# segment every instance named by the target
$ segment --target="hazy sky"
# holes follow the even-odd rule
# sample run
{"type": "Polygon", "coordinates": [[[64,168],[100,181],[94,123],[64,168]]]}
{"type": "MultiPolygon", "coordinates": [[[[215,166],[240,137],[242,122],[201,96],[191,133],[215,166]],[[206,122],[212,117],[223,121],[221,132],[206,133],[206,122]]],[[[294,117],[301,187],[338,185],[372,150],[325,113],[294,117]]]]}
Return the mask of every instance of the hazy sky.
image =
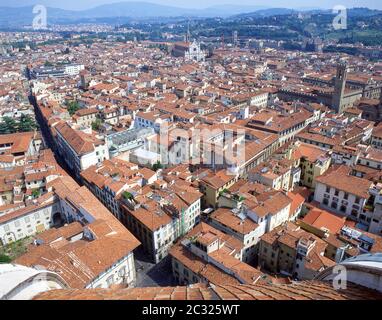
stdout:
{"type": "MultiPolygon", "coordinates": [[[[225,4],[260,6],[272,7],[295,8],[313,7],[318,8],[332,8],[337,5],[343,5],[347,7],[366,7],[378,9],[382,9],[382,0],[287,0],[289,1],[281,0],[124,0],[127,1],[143,1],[166,5],[193,8],[204,8],[210,6],[225,4]]],[[[5,6],[30,5],[30,3],[37,3],[46,4],[52,7],[58,7],[68,9],[81,9],[93,7],[101,4],[119,2],[123,2],[123,0],[39,0],[0,0],[0,6],[5,6]]]]}

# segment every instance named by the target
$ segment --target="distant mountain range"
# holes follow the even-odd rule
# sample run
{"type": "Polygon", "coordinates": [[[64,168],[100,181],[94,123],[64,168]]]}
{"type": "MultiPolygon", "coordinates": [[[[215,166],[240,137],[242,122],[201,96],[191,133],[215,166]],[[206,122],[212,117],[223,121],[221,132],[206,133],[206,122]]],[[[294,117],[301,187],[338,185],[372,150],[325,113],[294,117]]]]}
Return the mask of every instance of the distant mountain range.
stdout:
{"type": "Polygon", "coordinates": [[[269,8],[265,9],[257,10],[253,12],[243,13],[233,16],[233,18],[237,18],[254,17],[268,17],[278,15],[287,15],[300,12],[299,11],[299,10],[290,9],[286,8],[269,8]]]}
{"type": "MultiPolygon", "coordinates": [[[[252,17],[256,18],[261,17],[267,17],[279,15],[285,15],[296,14],[300,12],[308,13],[313,14],[333,14],[332,10],[326,9],[309,8],[301,9],[276,8],[275,8],[270,8],[264,9],[257,10],[253,12],[243,13],[235,15],[230,18],[247,18],[252,17]]],[[[382,10],[377,10],[365,8],[352,8],[348,9],[347,13],[349,17],[365,17],[374,16],[380,14],[382,14],[382,10]]]]}
{"type": "MultiPolygon", "coordinates": [[[[60,9],[48,6],[47,8],[48,12],[47,17],[49,23],[60,23],[80,21],[88,19],[119,17],[139,18],[160,17],[200,17],[204,18],[209,17],[227,17],[232,15],[264,9],[267,7],[259,6],[223,5],[209,7],[204,9],[192,9],[161,5],[147,2],[120,2],[110,4],[102,5],[89,9],[80,11],[60,9]]],[[[11,1],[7,0],[1,0],[0,13],[0,26],[31,25],[34,16],[32,11],[35,0],[22,0],[16,4],[29,4],[26,6],[19,6],[11,5],[11,1]],[[8,3],[8,6],[3,5],[8,3]]],[[[44,4],[44,1],[37,2],[44,4]]]]}
{"type": "Polygon", "coordinates": [[[245,12],[256,11],[267,7],[253,6],[227,5],[214,6],[204,9],[192,9],[161,5],[147,2],[121,2],[118,3],[103,5],[87,10],[81,11],[81,15],[84,17],[92,18],[120,16],[137,18],[135,17],[156,17],[160,16],[165,17],[185,16],[204,17],[228,16],[245,12]]]}
{"type": "MultiPolygon", "coordinates": [[[[231,17],[252,17],[250,16],[262,17],[291,14],[301,11],[313,10],[313,8],[296,10],[283,8],[270,8],[257,6],[223,5],[215,6],[204,9],[191,9],[160,5],[147,2],[121,2],[117,3],[102,5],[89,9],[80,11],[60,9],[49,7],[47,15],[48,20],[48,24],[60,24],[96,21],[102,18],[120,18],[120,17],[137,19],[142,18],[167,17],[197,17],[201,18],[214,17],[220,17],[224,18],[231,17]]],[[[33,11],[33,5],[37,0],[20,0],[16,4],[29,4],[28,6],[16,7],[13,0],[13,6],[9,0],[1,0],[0,15],[0,27],[17,27],[25,25],[31,25],[34,17],[33,11]],[[10,6],[3,6],[5,4],[10,6]]],[[[364,15],[368,15],[375,12],[374,10],[363,9],[356,14],[364,15]]],[[[44,0],[42,0],[38,3],[44,3],[44,0]]],[[[52,4],[56,1],[48,1],[52,4]]],[[[314,9],[315,13],[320,9],[314,9]]]]}

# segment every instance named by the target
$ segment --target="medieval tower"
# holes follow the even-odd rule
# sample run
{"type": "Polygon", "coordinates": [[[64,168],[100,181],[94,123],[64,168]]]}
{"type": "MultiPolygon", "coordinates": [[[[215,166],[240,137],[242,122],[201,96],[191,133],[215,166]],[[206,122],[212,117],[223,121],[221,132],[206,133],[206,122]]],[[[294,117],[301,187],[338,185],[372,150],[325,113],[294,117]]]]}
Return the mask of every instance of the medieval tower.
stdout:
{"type": "Polygon", "coordinates": [[[344,98],[346,83],[347,78],[348,68],[346,63],[340,63],[337,65],[337,69],[336,76],[334,86],[334,91],[332,99],[332,107],[337,113],[341,113],[344,111],[346,104],[344,100],[344,98]]]}

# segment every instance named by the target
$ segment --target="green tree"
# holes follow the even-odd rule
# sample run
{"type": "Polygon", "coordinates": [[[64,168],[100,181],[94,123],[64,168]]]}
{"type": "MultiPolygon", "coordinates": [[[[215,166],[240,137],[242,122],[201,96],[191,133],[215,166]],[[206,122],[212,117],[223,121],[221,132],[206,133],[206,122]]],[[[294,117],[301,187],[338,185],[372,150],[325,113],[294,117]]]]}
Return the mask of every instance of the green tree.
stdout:
{"type": "Polygon", "coordinates": [[[96,131],[98,131],[99,130],[101,125],[102,125],[102,120],[98,118],[92,123],[92,129],[96,131]]]}
{"type": "Polygon", "coordinates": [[[8,134],[17,132],[18,128],[18,125],[16,121],[12,118],[8,117],[4,117],[2,122],[0,124],[0,133],[3,134],[8,134]]]}
{"type": "Polygon", "coordinates": [[[12,261],[10,257],[4,254],[0,254],[0,264],[3,263],[10,263],[12,261]]]}
{"type": "Polygon", "coordinates": [[[79,110],[80,108],[79,103],[75,101],[72,101],[68,103],[67,108],[68,111],[71,116],[75,114],[75,112],[79,110]]]}
{"type": "Polygon", "coordinates": [[[152,167],[152,168],[154,171],[158,171],[158,170],[163,168],[163,165],[159,162],[161,161],[157,161],[157,163],[155,163],[152,167]]]}
{"type": "Polygon", "coordinates": [[[38,198],[40,195],[40,190],[38,189],[36,189],[32,191],[32,197],[34,198],[38,198]]]}
{"type": "Polygon", "coordinates": [[[37,127],[37,125],[35,121],[31,116],[27,115],[22,115],[19,122],[18,127],[18,131],[23,132],[27,132],[35,130],[37,127]]]}
{"type": "Polygon", "coordinates": [[[126,191],[123,193],[123,197],[128,200],[133,200],[134,198],[134,196],[129,192],[126,191]]]}
{"type": "Polygon", "coordinates": [[[5,123],[3,122],[1,122],[0,125],[0,134],[5,134],[9,133],[8,130],[8,129],[5,123]]]}

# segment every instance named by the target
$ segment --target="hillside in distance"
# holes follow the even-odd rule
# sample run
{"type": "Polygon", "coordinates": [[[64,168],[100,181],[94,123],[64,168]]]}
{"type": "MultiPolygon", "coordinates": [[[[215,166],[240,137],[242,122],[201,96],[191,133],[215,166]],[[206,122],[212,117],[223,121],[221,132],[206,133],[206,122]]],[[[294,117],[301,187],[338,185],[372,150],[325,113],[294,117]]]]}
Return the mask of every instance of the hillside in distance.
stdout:
{"type": "MultiPolygon", "coordinates": [[[[47,14],[48,24],[81,22],[92,19],[110,18],[117,17],[139,18],[160,17],[227,17],[236,14],[264,9],[264,7],[252,6],[230,5],[220,5],[202,9],[194,9],[182,8],[171,6],[160,5],[148,2],[138,2],[120,2],[104,5],[97,6],[93,8],[84,10],[70,10],[51,7],[47,6],[47,14]]],[[[26,6],[3,6],[10,3],[6,1],[0,3],[0,26],[5,27],[12,27],[26,25],[31,25],[34,16],[33,11],[33,5],[36,0],[24,0],[18,4],[30,4],[26,6]]],[[[40,3],[44,4],[44,1],[37,1],[40,3]]]]}
{"type": "MultiPolygon", "coordinates": [[[[232,35],[232,30],[237,30],[241,36],[260,37],[280,40],[316,36],[324,37],[328,35],[340,38],[348,38],[347,32],[359,31],[360,39],[368,38],[366,43],[375,43],[379,41],[382,28],[382,11],[360,8],[348,9],[348,30],[334,33],[329,27],[335,15],[331,10],[307,9],[270,8],[234,5],[223,5],[215,6],[204,9],[189,9],[136,1],[138,2],[121,2],[98,6],[90,9],[79,11],[47,7],[48,24],[108,23],[114,25],[133,23],[152,23],[165,24],[172,19],[187,19],[197,21],[193,27],[195,35],[210,36],[232,35]],[[269,27],[278,27],[269,34],[269,27]],[[258,26],[268,26],[268,28],[262,29],[258,26]]],[[[23,26],[30,26],[35,16],[33,12],[33,6],[19,7],[0,7],[0,28],[19,28],[23,26]]],[[[28,3],[37,0],[21,0],[28,3]]],[[[155,32],[161,31],[156,27],[155,32]]],[[[162,30],[166,32],[174,30],[162,30]]]]}

